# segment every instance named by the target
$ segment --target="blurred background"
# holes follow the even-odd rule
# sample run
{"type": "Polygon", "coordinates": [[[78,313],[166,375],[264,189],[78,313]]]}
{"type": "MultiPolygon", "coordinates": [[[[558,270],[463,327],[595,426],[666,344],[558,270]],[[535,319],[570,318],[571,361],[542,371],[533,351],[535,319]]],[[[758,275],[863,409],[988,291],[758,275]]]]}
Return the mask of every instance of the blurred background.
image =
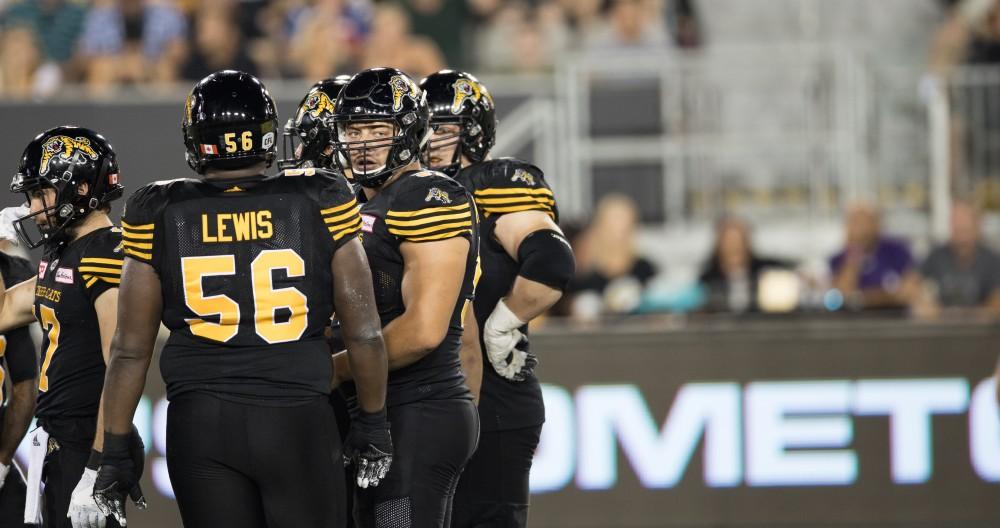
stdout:
{"type": "MultiPolygon", "coordinates": [[[[70,122],[99,130],[117,147],[127,190],[154,180],[194,176],[184,162],[180,125],[183,99],[193,83],[216,69],[238,68],[264,78],[286,120],[314,80],[375,66],[398,66],[417,78],[448,66],[477,74],[495,96],[501,119],[495,155],[520,157],[541,166],[557,195],[563,228],[575,246],[579,275],[558,307],[540,325],[537,345],[549,416],[533,473],[533,524],[540,526],[996,526],[1000,521],[1000,428],[993,380],[1000,311],[1000,89],[1000,0],[394,0],[0,0],[0,158],[12,176],[23,146],[42,129],[70,122]]],[[[162,454],[162,388],[155,372],[143,416],[155,488],[170,496],[162,454]]],[[[172,506],[165,504],[138,517],[141,526],[176,525],[172,506]]],[[[15,205],[22,197],[0,192],[0,205],[15,205]]]]}

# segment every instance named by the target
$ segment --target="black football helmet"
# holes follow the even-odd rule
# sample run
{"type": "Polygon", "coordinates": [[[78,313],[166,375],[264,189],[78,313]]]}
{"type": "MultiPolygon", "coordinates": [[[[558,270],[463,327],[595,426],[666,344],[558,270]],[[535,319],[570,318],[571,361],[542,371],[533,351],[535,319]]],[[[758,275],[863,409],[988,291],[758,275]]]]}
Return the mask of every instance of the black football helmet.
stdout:
{"type": "Polygon", "coordinates": [[[286,123],[283,133],[282,157],[278,163],[279,169],[302,167],[332,168],[333,163],[332,154],[324,152],[332,145],[334,132],[333,117],[336,101],[342,89],[352,78],[347,75],[340,75],[316,83],[310,89],[300,103],[295,116],[286,123]]]}
{"type": "Polygon", "coordinates": [[[67,228],[80,221],[92,211],[101,209],[122,196],[124,188],[120,182],[119,169],[115,151],[105,138],[93,130],[74,126],[60,126],[48,130],[35,137],[25,149],[11,184],[11,192],[24,194],[29,202],[34,192],[49,188],[55,191],[54,203],[45,203],[43,209],[15,220],[14,227],[20,239],[32,250],[43,245],[60,244],[67,241],[67,228]],[[35,218],[45,214],[46,222],[42,225],[38,224],[35,218]],[[83,184],[87,185],[86,191],[81,193],[83,184]]]}
{"type": "Polygon", "coordinates": [[[425,95],[414,80],[402,71],[394,68],[374,68],[357,73],[342,90],[336,102],[334,117],[337,134],[335,140],[336,162],[345,173],[349,170],[353,180],[362,186],[372,188],[381,186],[395,171],[417,159],[426,140],[429,129],[429,112],[425,95]],[[346,134],[348,124],[366,122],[388,122],[393,124],[395,131],[394,136],[385,140],[349,141],[346,134]],[[385,165],[368,171],[355,170],[352,166],[351,154],[355,152],[390,147],[385,165]]]}
{"type": "Polygon", "coordinates": [[[461,127],[458,135],[429,140],[423,152],[424,166],[444,172],[450,176],[455,176],[461,167],[461,159],[463,155],[474,163],[484,160],[495,143],[497,123],[493,98],[485,86],[470,74],[452,70],[442,70],[427,77],[420,82],[420,86],[426,94],[431,114],[431,128],[446,124],[456,124],[461,127]],[[449,164],[444,166],[430,166],[429,152],[433,149],[457,144],[453,158],[449,164]]]}
{"type": "Polygon", "coordinates": [[[224,70],[209,75],[196,84],[186,100],[182,125],[188,165],[201,175],[208,169],[227,170],[237,170],[262,162],[270,166],[275,157],[278,128],[277,112],[273,99],[264,85],[255,76],[235,70],[224,70]]]}

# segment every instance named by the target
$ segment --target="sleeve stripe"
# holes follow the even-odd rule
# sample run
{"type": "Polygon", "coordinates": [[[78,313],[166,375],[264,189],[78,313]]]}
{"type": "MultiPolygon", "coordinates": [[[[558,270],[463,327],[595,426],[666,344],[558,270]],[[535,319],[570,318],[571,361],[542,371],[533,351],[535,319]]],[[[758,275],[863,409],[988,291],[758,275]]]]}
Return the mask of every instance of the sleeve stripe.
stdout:
{"type": "Polygon", "coordinates": [[[127,223],[123,221],[121,224],[123,228],[127,230],[138,231],[148,231],[153,232],[155,224],[133,225],[127,223]]]}
{"type": "Polygon", "coordinates": [[[345,212],[341,214],[334,216],[327,216],[323,217],[324,222],[328,224],[334,224],[342,222],[349,219],[353,216],[357,216],[358,212],[352,209],[345,212]]]}
{"type": "Polygon", "coordinates": [[[387,218],[392,217],[395,219],[412,220],[416,217],[428,216],[440,213],[452,213],[469,209],[470,206],[469,201],[455,206],[451,206],[431,208],[427,208],[414,211],[393,211],[391,210],[387,212],[387,218]]]}
{"type": "Polygon", "coordinates": [[[124,251],[126,255],[143,261],[152,261],[152,255],[148,253],[141,252],[130,248],[125,246],[124,251]]]}
{"type": "Polygon", "coordinates": [[[431,235],[422,237],[408,238],[403,241],[407,242],[421,242],[439,240],[443,240],[463,235],[467,233],[471,233],[471,230],[467,229],[462,229],[460,230],[450,231],[439,234],[431,235]]]}
{"type": "Polygon", "coordinates": [[[100,280],[108,283],[117,285],[120,284],[120,278],[112,278],[99,276],[95,276],[84,274],[83,278],[87,280],[86,285],[88,288],[93,285],[96,281],[100,280]]]}
{"type": "Polygon", "coordinates": [[[360,227],[362,222],[361,218],[359,217],[353,222],[343,223],[333,226],[328,226],[328,229],[331,233],[339,231],[348,230],[360,227]]]}
{"type": "Polygon", "coordinates": [[[525,211],[532,211],[532,210],[545,212],[554,219],[555,217],[554,213],[550,207],[537,204],[532,205],[523,205],[504,207],[483,207],[483,214],[506,213],[518,212],[525,211]]]}
{"type": "Polygon", "coordinates": [[[482,205],[497,204],[503,205],[508,203],[529,202],[533,202],[544,203],[554,205],[555,201],[553,197],[521,195],[523,196],[499,197],[484,198],[476,197],[475,202],[482,205]]]}
{"type": "Polygon", "coordinates": [[[548,195],[553,196],[553,192],[549,189],[544,187],[535,189],[513,187],[511,188],[493,188],[477,190],[473,191],[475,196],[515,195],[548,195]]]}
{"type": "Polygon", "coordinates": [[[81,258],[80,263],[83,264],[105,264],[119,267],[119,268],[123,265],[124,261],[123,259],[94,258],[89,257],[84,257],[86,258],[81,258]]]}
{"type": "Polygon", "coordinates": [[[155,237],[153,232],[145,233],[132,232],[128,230],[123,230],[123,237],[129,239],[147,240],[151,240],[155,237]]]}
{"type": "Polygon", "coordinates": [[[358,233],[361,229],[360,224],[358,226],[336,232],[334,232],[332,236],[334,241],[338,241],[343,237],[358,233]]]}
{"type": "Polygon", "coordinates": [[[142,243],[134,242],[126,240],[123,240],[123,246],[127,248],[132,247],[130,248],[153,250],[153,243],[142,243]]]}
{"type": "Polygon", "coordinates": [[[352,199],[351,201],[345,204],[325,209],[320,210],[321,215],[325,216],[340,213],[348,209],[355,207],[357,203],[356,199],[352,199]]]}
{"type": "Polygon", "coordinates": [[[103,274],[120,276],[121,272],[121,268],[111,268],[91,266],[79,266],[78,271],[82,273],[90,272],[91,273],[98,273],[103,274]]]}
{"type": "Polygon", "coordinates": [[[391,234],[406,238],[419,235],[425,235],[433,233],[437,233],[445,230],[461,228],[471,228],[472,225],[471,220],[469,221],[445,224],[429,227],[424,229],[410,230],[403,230],[391,228],[388,229],[391,234]]]}
{"type": "Polygon", "coordinates": [[[470,212],[465,211],[455,214],[442,214],[416,220],[410,220],[406,221],[387,218],[385,221],[386,225],[396,227],[409,227],[426,225],[441,221],[450,220],[457,220],[470,219],[470,212]]]}

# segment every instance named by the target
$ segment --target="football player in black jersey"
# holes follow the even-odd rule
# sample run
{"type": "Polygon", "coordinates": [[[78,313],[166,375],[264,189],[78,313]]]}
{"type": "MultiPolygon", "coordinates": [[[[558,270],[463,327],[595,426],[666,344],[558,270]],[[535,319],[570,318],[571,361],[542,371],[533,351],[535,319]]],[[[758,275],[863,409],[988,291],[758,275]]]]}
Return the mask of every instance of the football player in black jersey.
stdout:
{"type": "Polygon", "coordinates": [[[486,87],[470,74],[446,70],[430,75],[420,83],[429,101],[433,133],[424,151],[425,166],[451,174],[471,192],[481,217],[480,253],[484,276],[478,287],[473,308],[479,323],[485,360],[490,366],[482,369],[479,410],[482,426],[479,447],[462,475],[455,498],[453,525],[458,528],[493,526],[517,527],[526,526],[529,497],[529,472],[544,420],[544,407],[539,383],[533,371],[536,361],[528,349],[527,323],[550,308],[558,300],[575,270],[573,252],[559,228],[555,198],[540,169],[518,159],[489,159],[489,153],[495,141],[496,122],[494,101],[486,87]]]}
{"type": "Polygon", "coordinates": [[[347,75],[339,75],[315,83],[302,99],[295,114],[285,125],[282,158],[278,163],[279,169],[311,167],[333,170],[339,170],[332,160],[334,135],[333,118],[336,100],[341,90],[352,78],[347,75]]]}
{"type": "Polygon", "coordinates": [[[117,293],[122,263],[122,234],[109,218],[110,203],[123,194],[116,154],[106,139],[92,130],[64,125],[41,133],[26,146],[11,186],[12,192],[26,194],[31,212],[13,224],[21,239],[30,248],[45,247],[37,275],[3,292],[0,331],[18,327],[37,319],[44,334],[38,384],[37,416],[39,427],[33,434],[33,443],[46,450],[43,470],[37,463],[29,466],[29,483],[33,473],[41,474],[44,485],[44,526],[115,526],[99,510],[92,496],[102,443],[100,405],[106,363],[117,321],[117,293]]]}
{"type": "Polygon", "coordinates": [[[125,494],[137,479],[125,445],[125,435],[141,394],[161,319],[171,332],[159,361],[169,400],[166,446],[168,469],[184,525],[190,528],[323,527],[340,527],[344,523],[344,462],[328,395],[333,365],[324,334],[335,308],[343,325],[351,367],[358,378],[361,415],[353,424],[342,453],[353,461],[362,481],[376,483],[388,468],[393,450],[385,414],[386,358],[366,256],[357,235],[362,227],[356,202],[346,179],[318,169],[300,169],[265,178],[263,174],[274,159],[278,128],[274,102],[265,87],[251,74],[229,70],[207,76],[194,87],[184,106],[183,129],[188,164],[203,178],[158,182],[142,188],[128,199],[123,221],[125,257],[120,296],[121,316],[107,376],[105,451],[95,490],[99,503],[118,513],[124,508],[125,494]]]}
{"type": "MultiPolygon", "coordinates": [[[[389,361],[388,409],[396,451],[392,470],[378,488],[356,489],[355,523],[364,528],[450,527],[451,504],[458,477],[475,447],[478,434],[478,415],[460,368],[459,354],[463,315],[477,280],[477,220],[470,196],[457,182],[440,173],[421,169],[418,156],[428,130],[428,111],[422,91],[410,77],[397,69],[377,68],[357,73],[339,94],[335,111],[336,139],[334,160],[360,185],[362,240],[371,266],[389,361]]],[[[336,357],[335,374],[340,381],[356,377],[341,355],[336,357]]]]}
{"type": "MultiPolygon", "coordinates": [[[[23,523],[26,494],[25,483],[19,469],[14,466],[13,457],[27,430],[34,412],[37,393],[37,366],[35,350],[28,325],[0,335],[0,426],[0,526],[13,527],[28,526],[23,523]],[[4,389],[4,381],[9,378],[11,389],[9,393],[4,389]]],[[[27,260],[0,251],[0,274],[14,285],[31,278],[35,275],[27,260]]],[[[11,240],[16,237],[11,226],[5,222],[0,227],[0,235],[0,240],[11,240]]],[[[0,212],[0,222],[5,220],[5,214],[0,212]]]]}

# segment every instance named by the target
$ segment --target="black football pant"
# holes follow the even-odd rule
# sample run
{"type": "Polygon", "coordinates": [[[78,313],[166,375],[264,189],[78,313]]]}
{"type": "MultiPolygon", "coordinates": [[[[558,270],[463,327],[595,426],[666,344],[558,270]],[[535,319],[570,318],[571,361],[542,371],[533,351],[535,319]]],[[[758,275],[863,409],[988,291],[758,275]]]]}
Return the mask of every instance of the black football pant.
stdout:
{"type": "MultiPolygon", "coordinates": [[[[43,520],[45,528],[71,528],[71,521],[67,516],[72,495],[83,474],[90,455],[96,423],[96,417],[57,419],[38,420],[49,434],[49,444],[43,467],[42,480],[45,484],[44,493],[43,520]]],[[[118,524],[113,518],[107,517],[107,526],[117,528],[118,524]]]]}
{"type": "Polygon", "coordinates": [[[6,478],[3,488],[0,492],[0,527],[25,528],[29,526],[23,523],[25,502],[26,498],[26,485],[20,473],[16,467],[11,467],[10,471],[6,478]]]}
{"type": "Polygon", "coordinates": [[[479,415],[472,400],[450,399],[446,400],[428,400],[391,407],[388,412],[395,452],[393,462],[386,478],[377,487],[364,489],[355,488],[355,524],[361,528],[446,528],[451,526],[451,507],[460,474],[476,447],[479,430],[479,415]]]}
{"type": "Polygon", "coordinates": [[[462,474],[456,493],[453,510],[453,528],[522,528],[526,526],[529,500],[529,475],[535,450],[538,446],[542,425],[519,429],[481,433],[478,448],[462,474]]]}
{"type": "Polygon", "coordinates": [[[167,430],[167,462],[170,477],[184,526],[190,528],[342,528],[348,515],[344,507],[345,485],[341,446],[332,409],[326,396],[319,396],[308,403],[295,406],[272,406],[243,404],[220,399],[208,394],[189,393],[174,399],[168,407],[167,430]]]}

